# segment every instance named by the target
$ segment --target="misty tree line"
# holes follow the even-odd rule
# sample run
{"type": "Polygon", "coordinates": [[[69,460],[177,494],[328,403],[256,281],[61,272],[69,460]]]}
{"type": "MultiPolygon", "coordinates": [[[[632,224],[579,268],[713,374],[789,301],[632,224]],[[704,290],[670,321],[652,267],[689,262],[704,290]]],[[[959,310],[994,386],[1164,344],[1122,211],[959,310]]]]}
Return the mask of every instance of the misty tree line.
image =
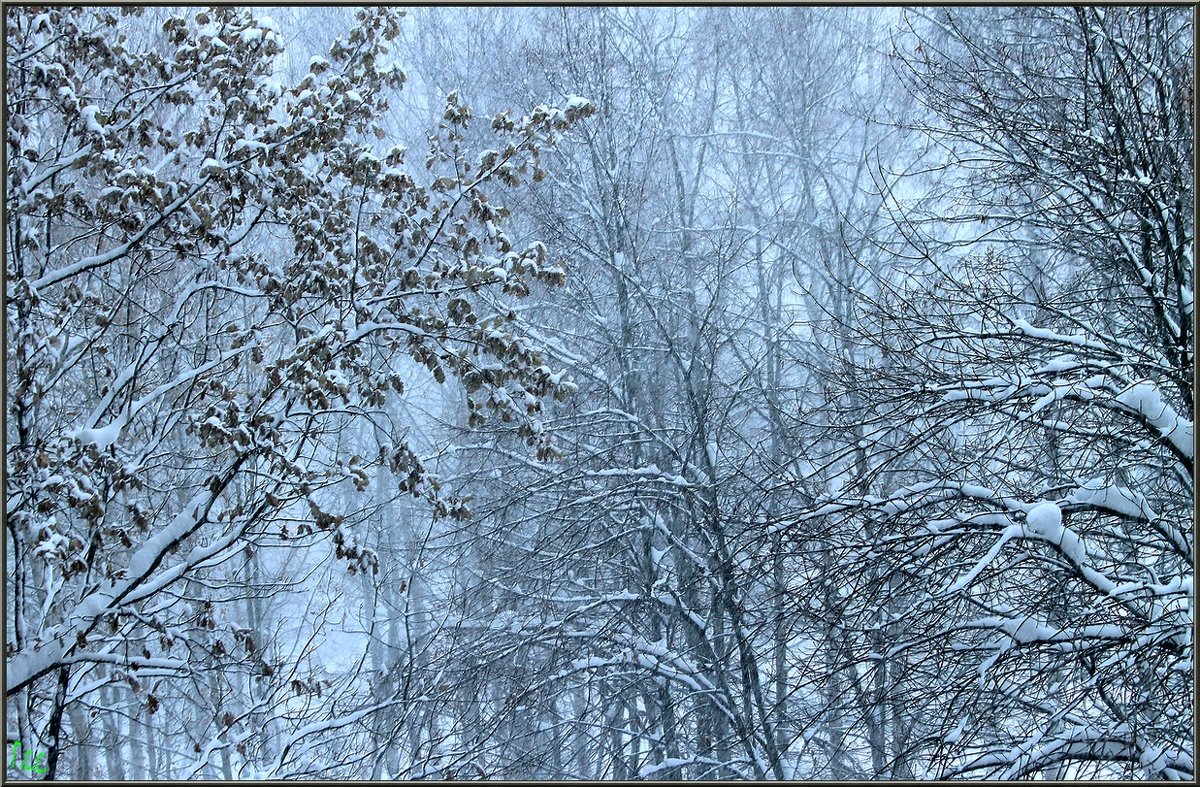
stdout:
{"type": "Polygon", "coordinates": [[[6,8],[6,682],[8,738],[45,754],[49,778],[519,778],[523,779],[1193,778],[1193,27],[1188,7],[1133,8],[781,9],[269,9],[6,8]]]}

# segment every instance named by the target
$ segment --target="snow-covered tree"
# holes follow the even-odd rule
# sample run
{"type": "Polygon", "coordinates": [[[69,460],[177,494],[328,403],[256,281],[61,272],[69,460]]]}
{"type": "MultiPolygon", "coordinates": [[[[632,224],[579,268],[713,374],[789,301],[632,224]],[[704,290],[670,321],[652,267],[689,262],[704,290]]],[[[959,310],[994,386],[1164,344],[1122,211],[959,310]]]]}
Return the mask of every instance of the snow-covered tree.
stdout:
{"type": "Polygon", "coordinates": [[[877,353],[852,379],[872,406],[863,424],[884,490],[836,495],[811,513],[859,522],[861,535],[844,539],[846,614],[865,629],[888,626],[887,651],[859,654],[867,670],[900,653],[908,666],[890,691],[920,712],[913,732],[912,756],[933,776],[1190,779],[1192,775],[1193,474],[1192,151],[1190,15],[1181,9],[1144,7],[937,11],[922,16],[900,65],[915,95],[941,119],[922,130],[944,145],[962,198],[947,214],[905,216],[905,227],[926,257],[881,284],[864,338],[877,353]]]}
{"type": "MultiPolygon", "coordinates": [[[[561,282],[563,271],[539,242],[516,249],[502,227],[506,208],[488,199],[487,184],[539,177],[538,152],[591,109],[584,100],[491,120],[495,148],[471,154],[461,144],[472,111],[452,93],[425,156],[410,166],[405,146],[391,143],[379,119],[405,75],[388,55],[400,16],[389,10],[366,10],[296,84],[282,84],[275,72],[283,41],[273,21],[233,7],[138,16],[138,8],[7,8],[7,283],[7,688],[22,741],[47,751],[51,777],[65,748],[85,732],[63,711],[117,681],[132,686],[139,700],[128,712],[152,724],[162,701],[151,687],[260,652],[244,630],[217,631],[211,601],[189,584],[244,549],[332,549],[350,572],[374,571],[379,565],[329,491],[346,480],[365,490],[378,466],[388,466],[400,491],[424,498],[438,516],[465,516],[463,501],[443,492],[396,424],[374,423],[383,438],[361,454],[342,450],[341,431],[371,420],[421,367],[438,382],[457,379],[474,414],[512,418],[543,459],[552,450],[538,418],[542,400],[570,389],[517,327],[510,303],[539,282],[561,282]]],[[[214,730],[196,749],[199,759],[233,748],[245,764],[246,742],[261,733],[233,708],[216,707],[192,731],[214,730]]],[[[294,752],[277,748],[278,768],[294,752]]]]}

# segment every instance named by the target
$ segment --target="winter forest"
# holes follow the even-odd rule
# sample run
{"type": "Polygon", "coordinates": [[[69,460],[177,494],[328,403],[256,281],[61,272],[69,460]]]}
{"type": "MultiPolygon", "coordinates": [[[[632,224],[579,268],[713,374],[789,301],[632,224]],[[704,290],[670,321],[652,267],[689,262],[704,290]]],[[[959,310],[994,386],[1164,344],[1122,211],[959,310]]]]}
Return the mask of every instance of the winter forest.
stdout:
{"type": "Polygon", "coordinates": [[[882,8],[5,7],[5,706],[7,779],[1192,779],[1194,774],[1193,11],[1190,6],[882,8]]]}

